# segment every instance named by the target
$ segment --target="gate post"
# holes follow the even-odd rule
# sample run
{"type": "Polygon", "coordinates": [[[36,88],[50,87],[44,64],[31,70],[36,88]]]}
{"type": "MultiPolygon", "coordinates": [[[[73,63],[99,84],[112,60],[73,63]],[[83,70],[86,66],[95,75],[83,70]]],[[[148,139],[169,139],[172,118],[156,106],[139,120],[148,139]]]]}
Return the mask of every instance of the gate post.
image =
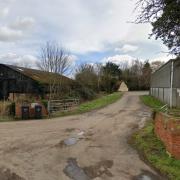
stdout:
{"type": "Polygon", "coordinates": [[[50,103],[51,104],[49,99],[47,107],[49,117],[50,115],[50,105],[51,107],[50,103]]]}

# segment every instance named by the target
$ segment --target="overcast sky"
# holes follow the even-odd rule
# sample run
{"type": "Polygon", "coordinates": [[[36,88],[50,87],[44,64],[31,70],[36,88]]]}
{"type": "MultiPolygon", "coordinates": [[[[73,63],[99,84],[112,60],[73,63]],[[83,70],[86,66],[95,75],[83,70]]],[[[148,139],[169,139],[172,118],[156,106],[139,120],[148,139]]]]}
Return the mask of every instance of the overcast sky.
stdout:
{"type": "Polygon", "coordinates": [[[147,24],[137,25],[129,22],[134,20],[136,15],[133,11],[136,0],[0,0],[0,62],[2,63],[27,62],[34,66],[35,62],[37,61],[40,48],[46,41],[54,41],[58,42],[71,52],[72,58],[76,63],[85,62],[89,62],[89,63],[110,61],[118,63],[124,60],[129,62],[133,59],[138,58],[144,60],[148,59],[151,61],[156,60],[166,60],[172,58],[165,53],[167,50],[161,41],[157,41],[153,39],[148,39],[148,36],[151,32],[151,26],[147,24]]]}

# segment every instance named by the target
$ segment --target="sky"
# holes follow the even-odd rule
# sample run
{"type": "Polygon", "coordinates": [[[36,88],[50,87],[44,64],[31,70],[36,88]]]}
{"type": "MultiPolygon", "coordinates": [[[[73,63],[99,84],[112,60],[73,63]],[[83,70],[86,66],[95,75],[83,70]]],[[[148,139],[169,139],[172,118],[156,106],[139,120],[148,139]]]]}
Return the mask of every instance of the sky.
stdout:
{"type": "Polygon", "coordinates": [[[143,61],[147,60],[152,61],[159,60],[166,61],[172,57],[167,54],[167,49],[160,40],[149,39],[149,35],[151,32],[151,25],[147,24],[136,24],[132,23],[136,16],[134,10],[136,0],[0,0],[0,63],[7,63],[12,64],[17,63],[22,66],[28,64],[32,67],[36,67],[36,62],[39,61],[40,49],[47,41],[57,42],[58,43],[70,52],[72,63],[76,64],[83,63],[104,63],[110,61],[119,64],[124,61],[130,62],[137,58],[143,61]]]}

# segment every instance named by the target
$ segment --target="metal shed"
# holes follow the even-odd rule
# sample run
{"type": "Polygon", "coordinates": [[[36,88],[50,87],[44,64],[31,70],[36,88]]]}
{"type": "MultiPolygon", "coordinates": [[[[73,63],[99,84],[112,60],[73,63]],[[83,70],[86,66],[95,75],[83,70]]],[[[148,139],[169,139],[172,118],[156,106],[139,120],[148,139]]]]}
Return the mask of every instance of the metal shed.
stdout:
{"type": "Polygon", "coordinates": [[[180,107],[180,58],[176,58],[178,59],[172,59],[170,60],[156,71],[152,74],[151,79],[151,83],[150,94],[163,102],[167,104],[171,107],[180,107]]]}

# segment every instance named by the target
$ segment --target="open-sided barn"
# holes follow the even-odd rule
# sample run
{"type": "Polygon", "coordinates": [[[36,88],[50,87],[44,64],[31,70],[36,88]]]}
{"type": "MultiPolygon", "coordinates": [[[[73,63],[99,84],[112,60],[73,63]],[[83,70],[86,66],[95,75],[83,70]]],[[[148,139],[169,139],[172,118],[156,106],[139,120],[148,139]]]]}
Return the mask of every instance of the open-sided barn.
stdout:
{"type": "Polygon", "coordinates": [[[171,107],[180,107],[180,58],[176,58],[178,59],[174,59],[170,60],[156,71],[152,74],[151,81],[151,85],[150,94],[155,97],[159,99],[163,102],[167,104],[171,107]]]}
{"type": "Polygon", "coordinates": [[[7,99],[9,98],[14,99],[14,96],[18,94],[31,94],[43,97],[44,95],[49,93],[49,85],[52,78],[61,79],[61,81],[68,83],[72,83],[73,80],[67,77],[58,74],[52,73],[47,72],[34,69],[32,69],[21,67],[14,66],[12,65],[0,64],[0,99],[7,99]]]}

